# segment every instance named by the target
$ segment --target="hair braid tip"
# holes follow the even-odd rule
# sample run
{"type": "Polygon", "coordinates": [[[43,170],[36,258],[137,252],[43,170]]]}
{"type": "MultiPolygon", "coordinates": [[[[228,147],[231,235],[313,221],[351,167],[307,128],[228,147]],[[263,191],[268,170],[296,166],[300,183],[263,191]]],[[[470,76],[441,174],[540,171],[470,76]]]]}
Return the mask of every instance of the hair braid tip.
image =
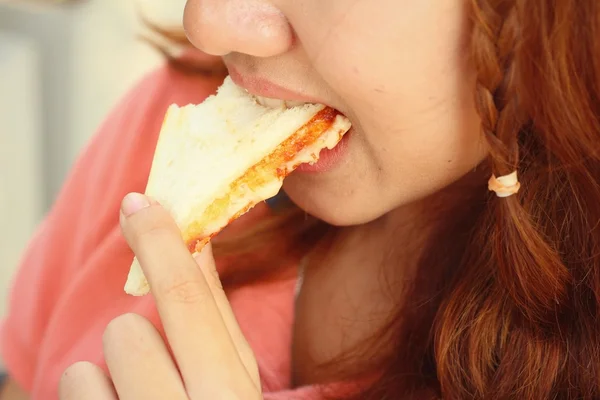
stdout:
{"type": "Polygon", "coordinates": [[[493,173],[488,182],[488,189],[496,193],[497,197],[505,198],[517,193],[520,188],[520,183],[517,176],[517,172],[516,170],[511,173],[503,176],[496,177],[493,173]]]}

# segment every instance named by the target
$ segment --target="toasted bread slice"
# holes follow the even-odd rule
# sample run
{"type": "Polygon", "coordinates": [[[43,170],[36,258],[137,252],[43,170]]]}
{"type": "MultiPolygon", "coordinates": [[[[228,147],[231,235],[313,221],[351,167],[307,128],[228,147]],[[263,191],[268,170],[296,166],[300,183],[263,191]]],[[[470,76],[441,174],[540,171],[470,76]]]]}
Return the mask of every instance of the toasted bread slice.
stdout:
{"type": "MultiPolygon", "coordinates": [[[[281,188],[283,179],[300,164],[316,162],[322,148],[333,148],[350,128],[349,120],[334,109],[318,104],[310,104],[289,108],[281,107],[276,109],[263,106],[243,89],[235,85],[228,76],[216,95],[207,98],[201,105],[172,106],[168,109],[157,144],[146,192],[170,212],[181,230],[183,238],[192,253],[200,251],[208,241],[229,223],[249,210],[258,203],[276,195],[281,188]]],[[[149,293],[149,287],[138,262],[134,258],[125,287],[126,293],[137,296],[149,293]]]]}

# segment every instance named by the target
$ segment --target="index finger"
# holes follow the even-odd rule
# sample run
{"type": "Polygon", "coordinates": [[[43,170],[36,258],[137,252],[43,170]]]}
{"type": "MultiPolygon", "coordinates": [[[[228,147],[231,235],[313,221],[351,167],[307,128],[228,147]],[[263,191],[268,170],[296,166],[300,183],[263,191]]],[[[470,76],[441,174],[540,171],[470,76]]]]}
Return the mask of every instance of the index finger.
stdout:
{"type": "Polygon", "coordinates": [[[203,389],[199,387],[198,377],[202,377],[202,381],[217,385],[221,382],[230,381],[230,376],[236,373],[235,369],[243,366],[206,280],[182,239],[180,230],[164,208],[140,194],[132,193],[124,198],[121,213],[121,224],[125,238],[136,255],[147,278],[171,348],[176,362],[179,367],[187,389],[198,393],[203,389]],[[215,368],[215,366],[224,366],[227,368],[215,368]]]}

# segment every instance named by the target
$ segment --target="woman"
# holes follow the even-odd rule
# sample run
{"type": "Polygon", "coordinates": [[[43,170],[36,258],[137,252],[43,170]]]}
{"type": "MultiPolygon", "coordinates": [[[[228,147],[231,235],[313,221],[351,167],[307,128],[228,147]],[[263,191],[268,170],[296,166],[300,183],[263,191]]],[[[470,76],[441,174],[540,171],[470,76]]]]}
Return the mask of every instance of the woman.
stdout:
{"type": "Polygon", "coordinates": [[[251,93],[288,100],[319,101],[342,111],[354,124],[340,151],[313,167],[306,167],[286,179],[284,190],[295,205],[282,210],[259,207],[213,243],[218,267],[209,249],[194,260],[186,252],[168,214],[150,199],[132,192],[143,191],[160,121],[168,103],[200,102],[223,78],[218,74],[190,77],[168,66],[145,81],[114,112],[85,153],[28,252],[16,282],[1,344],[10,375],[6,391],[46,399],[61,399],[217,399],[316,399],[325,397],[363,399],[435,398],[454,399],[594,399],[600,396],[600,4],[595,0],[428,0],[424,1],[368,0],[188,0],[183,25],[192,44],[207,54],[222,56],[232,78],[251,93]],[[121,292],[131,257],[127,243],[138,256],[151,283],[153,296],[132,299],[121,292]],[[214,269],[218,269],[225,292],[221,291],[214,269]]]}

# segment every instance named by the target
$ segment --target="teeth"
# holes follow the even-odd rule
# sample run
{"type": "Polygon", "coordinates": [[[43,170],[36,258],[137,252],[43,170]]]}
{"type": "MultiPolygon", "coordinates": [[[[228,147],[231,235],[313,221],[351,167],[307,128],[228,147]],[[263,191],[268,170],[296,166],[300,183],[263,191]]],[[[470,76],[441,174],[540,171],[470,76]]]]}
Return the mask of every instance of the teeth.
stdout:
{"type": "Polygon", "coordinates": [[[262,105],[262,106],[275,109],[280,108],[290,108],[306,104],[304,102],[292,101],[283,101],[285,100],[271,98],[260,96],[255,95],[254,97],[258,104],[262,105]]]}
{"type": "Polygon", "coordinates": [[[303,104],[307,104],[305,102],[295,101],[286,101],[285,103],[288,109],[289,108],[305,105],[303,104]]]}
{"type": "Polygon", "coordinates": [[[278,99],[270,98],[259,96],[255,96],[257,102],[262,105],[269,108],[286,108],[286,106],[285,101],[278,99]]]}

